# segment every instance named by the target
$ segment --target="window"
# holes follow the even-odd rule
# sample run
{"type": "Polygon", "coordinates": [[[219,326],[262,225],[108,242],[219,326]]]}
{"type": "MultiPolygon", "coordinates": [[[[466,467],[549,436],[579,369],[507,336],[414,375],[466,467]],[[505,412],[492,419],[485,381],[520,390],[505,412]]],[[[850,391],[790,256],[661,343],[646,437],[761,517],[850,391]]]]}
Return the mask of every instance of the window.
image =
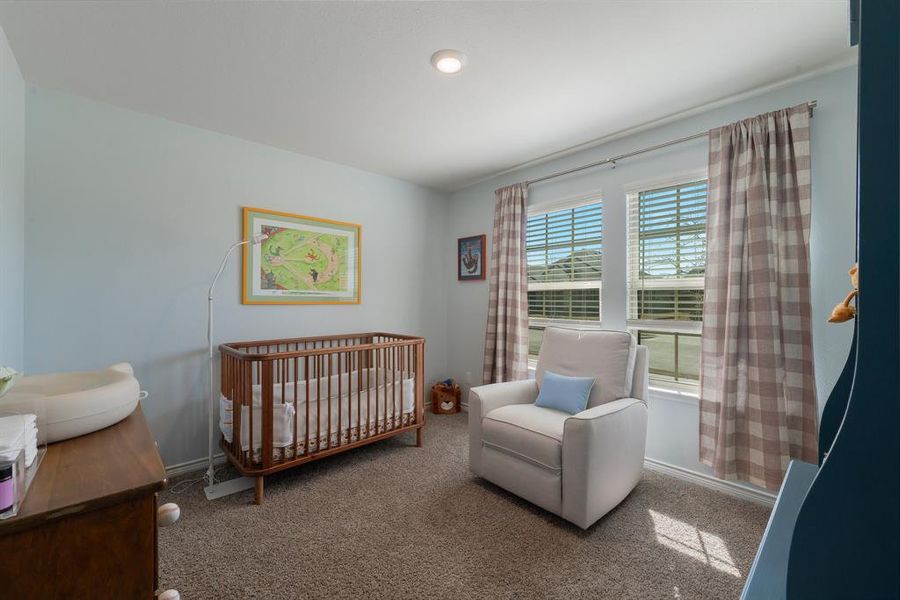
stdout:
{"type": "Polygon", "coordinates": [[[629,194],[628,301],[628,325],[637,334],[639,342],[649,348],[651,378],[658,382],[694,385],[699,381],[700,340],[706,259],[706,218],[707,180],[701,180],[629,194]]]}
{"type": "Polygon", "coordinates": [[[529,316],[529,355],[536,356],[539,350],[544,328],[552,324],[600,325],[600,298],[602,263],[602,206],[598,201],[545,212],[531,212],[528,217],[526,239],[529,316]]]}

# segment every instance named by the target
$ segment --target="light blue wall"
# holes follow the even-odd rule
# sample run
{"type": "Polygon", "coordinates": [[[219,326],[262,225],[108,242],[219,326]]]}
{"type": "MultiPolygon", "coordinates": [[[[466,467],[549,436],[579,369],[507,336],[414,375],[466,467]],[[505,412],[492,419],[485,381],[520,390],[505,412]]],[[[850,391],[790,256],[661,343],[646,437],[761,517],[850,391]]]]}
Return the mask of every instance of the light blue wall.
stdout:
{"type": "MultiPolygon", "coordinates": [[[[813,98],[820,102],[813,123],[813,188],[812,271],[815,356],[821,404],[843,365],[851,328],[823,324],[829,310],[847,292],[845,270],[853,259],[854,215],[856,68],[848,68],[737,102],[546,163],[503,175],[448,196],[408,183],[37,87],[27,89],[25,276],[25,367],[30,373],[99,368],[123,359],[133,363],[144,388],[153,395],[143,404],[168,465],[203,457],[205,450],[205,295],[209,280],[227,246],[240,236],[240,205],[252,205],[361,223],[363,228],[363,305],[355,306],[285,307],[242,306],[239,301],[238,260],[235,256],[220,283],[217,305],[217,341],[383,329],[420,334],[428,338],[427,376],[480,379],[488,283],[455,281],[455,238],[491,232],[494,188],[691,133],[813,98]]],[[[535,187],[531,198],[536,204],[599,191],[604,197],[604,327],[622,328],[625,320],[625,188],[631,184],[705,168],[706,145],[699,141],[535,187]]],[[[703,472],[696,460],[697,404],[658,397],[652,400],[648,457],[703,472]]],[[[4,319],[16,309],[4,299],[4,319]]]]}
{"type": "Polygon", "coordinates": [[[430,380],[444,374],[446,366],[446,262],[446,195],[399,180],[303,156],[65,94],[29,86],[27,99],[26,318],[26,366],[30,373],[101,368],[118,361],[131,361],[142,386],[152,395],[142,404],[167,465],[199,458],[206,454],[206,290],[226,248],[241,237],[240,206],[250,205],[362,224],[362,304],[358,306],[246,306],[239,304],[239,256],[234,256],[217,287],[217,342],[379,330],[425,335],[427,342],[426,366],[430,380]]]}
{"type": "Polygon", "coordinates": [[[18,370],[23,370],[24,284],[24,197],[25,111],[24,105],[25,86],[16,60],[10,48],[4,32],[0,29],[0,365],[9,366],[18,370]]]}
{"type": "MultiPolygon", "coordinates": [[[[814,99],[819,100],[812,123],[813,212],[811,230],[811,271],[814,350],[820,408],[845,362],[852,327],[825,324],[831,309],[850,290],[846,271],[854,260],[855,227],[856,67],[850,67],[794,84],[573,154],[551,162],[512,172],[457,192],[451,197],[448,248],[452,248],[456,237],[492,232],[493,191],[499,187],[692,134],[747,117],[814,99]]],[[[627,222],[625,190],[629,185],[707,168],[707,141],[701,139],[621,162],[614,168],[602,167],[532,187],[530,201],[537,204],[599,191],[604,200],[602,319],[605,328],[624,329],[626,314],[626,258],[624,254],[627,222]]],[[[448,373],[464,382],[469,372],[475,384],[480,383],[488,283],[456,282],[456,274],[448,266],[449,298],[448,373]]],[[[698,412],[696,402],[655,399],[652,403],[647,456],[675,465],[706,472],[697,460],[698,412]]]]}

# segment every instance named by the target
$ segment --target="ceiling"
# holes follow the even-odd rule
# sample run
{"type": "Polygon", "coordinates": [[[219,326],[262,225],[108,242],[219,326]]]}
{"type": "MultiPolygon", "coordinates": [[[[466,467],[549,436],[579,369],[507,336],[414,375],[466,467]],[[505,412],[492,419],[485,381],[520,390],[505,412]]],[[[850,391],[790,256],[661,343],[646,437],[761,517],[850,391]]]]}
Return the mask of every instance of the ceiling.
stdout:
{"type": "Polygon", "coordinates": [[[25,78],[30,82],[215,131],[443,189],[453,189],[536,158],[821,67],[854,60],[846,41],[846,0],[762,1],[659,1],[577,2],[124,2],[0,2],[0,19],[25,78]],[[460,75],[439,75],[429,64],[431,53],[442,48],[458,48],[468,54],[468,65],[460,75]]]}

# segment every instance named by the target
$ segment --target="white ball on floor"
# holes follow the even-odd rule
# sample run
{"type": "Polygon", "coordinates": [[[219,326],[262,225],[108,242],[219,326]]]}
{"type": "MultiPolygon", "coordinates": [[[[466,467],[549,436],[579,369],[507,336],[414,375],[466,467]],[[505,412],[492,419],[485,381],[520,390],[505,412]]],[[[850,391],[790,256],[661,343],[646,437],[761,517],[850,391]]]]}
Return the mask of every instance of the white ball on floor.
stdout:
{"type": "MultiPolygon", "coordinates": [[[[174,503],[166,503],[158,508],[157,517],[157,522],[160,527],[167,527],[177,522],[180,517],[180,507],[174,503]]],[[[171,598],[165,600],[178,600],[176,595],[171,598]]]]}
{"type": "Polygon", "coordinates": [[[176,590],[170,589],[163,592],[157,596],[157,600],[180,600],[180,593],[176,590]]]}

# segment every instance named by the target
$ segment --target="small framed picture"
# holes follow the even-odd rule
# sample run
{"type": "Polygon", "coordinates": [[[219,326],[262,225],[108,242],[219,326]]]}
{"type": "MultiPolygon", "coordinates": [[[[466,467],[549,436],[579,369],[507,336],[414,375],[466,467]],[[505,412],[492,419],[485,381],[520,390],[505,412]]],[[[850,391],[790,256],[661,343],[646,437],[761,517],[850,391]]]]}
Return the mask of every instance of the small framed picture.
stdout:
{"type": "Polygon", "coordinates": [[[484,263],[486,240],[486,235],[478,235],[458,239],[458,253],[457,260],[459,281],[474,280],[485,280],[485,267],[484,263]]]}

